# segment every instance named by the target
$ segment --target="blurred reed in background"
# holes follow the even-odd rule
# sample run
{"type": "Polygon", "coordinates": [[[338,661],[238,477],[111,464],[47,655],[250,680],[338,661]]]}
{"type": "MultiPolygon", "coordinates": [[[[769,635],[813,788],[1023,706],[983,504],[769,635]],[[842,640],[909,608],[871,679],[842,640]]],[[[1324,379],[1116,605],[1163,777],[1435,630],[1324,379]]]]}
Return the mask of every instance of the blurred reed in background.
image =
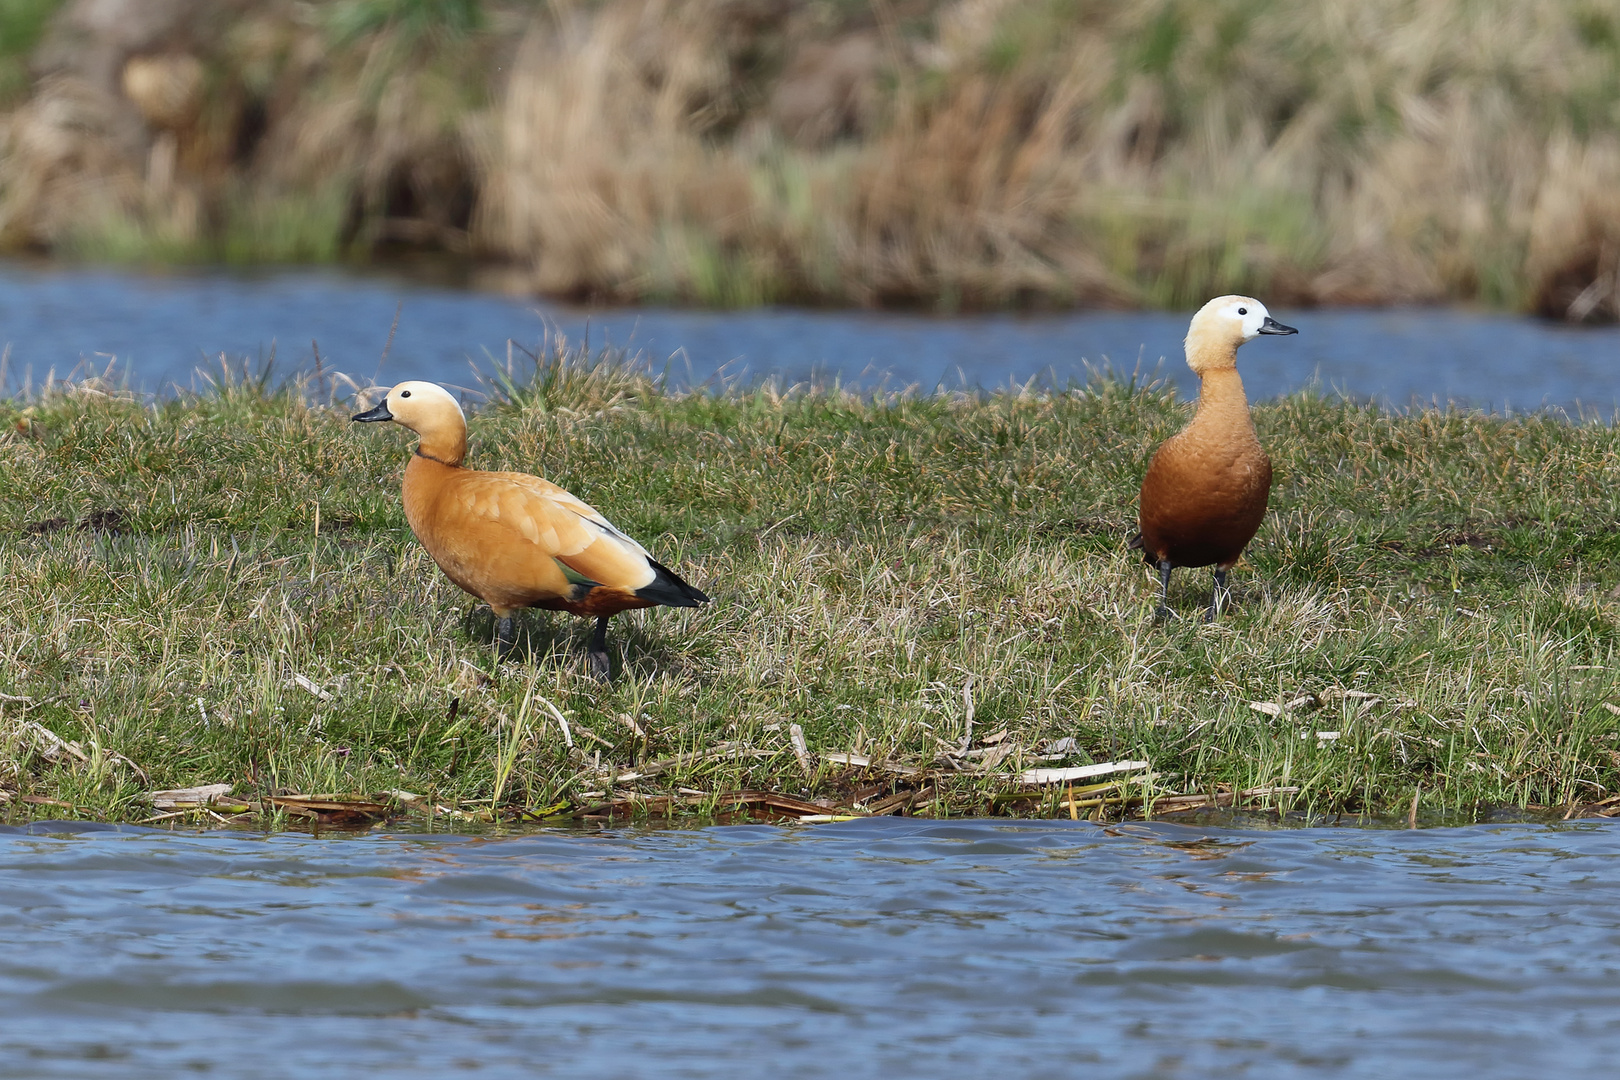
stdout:
{"type": "Polygon", "coordinates": [[[500,267],[506,284],[572,298],[736,305],[776,302],[975,308],[1194,303],[1216,292],[1254,291],[1279,304],[1469,301],[1583,321],[1620,317],[1620,3],[1615,0],[954,0],[553,0],[330,0],[324,3],[229,0],[12,0],[0,16],[0,245],[94,258],[260,262],[383,258],[422,249],[500,267]]]}

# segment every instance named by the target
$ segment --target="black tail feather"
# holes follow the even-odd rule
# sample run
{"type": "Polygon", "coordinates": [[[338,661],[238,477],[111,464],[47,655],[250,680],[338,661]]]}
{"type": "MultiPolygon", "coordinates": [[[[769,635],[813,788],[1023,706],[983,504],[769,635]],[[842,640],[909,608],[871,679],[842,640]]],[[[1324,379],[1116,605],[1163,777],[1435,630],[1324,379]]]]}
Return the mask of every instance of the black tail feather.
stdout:
{"type": "Polygon", "coordinates": [[[694,607],[709,601],[709,597],[655,560],[648,559],[657,575],[652,583],[636,590],[636,596],[667,606],[694,607]]]}

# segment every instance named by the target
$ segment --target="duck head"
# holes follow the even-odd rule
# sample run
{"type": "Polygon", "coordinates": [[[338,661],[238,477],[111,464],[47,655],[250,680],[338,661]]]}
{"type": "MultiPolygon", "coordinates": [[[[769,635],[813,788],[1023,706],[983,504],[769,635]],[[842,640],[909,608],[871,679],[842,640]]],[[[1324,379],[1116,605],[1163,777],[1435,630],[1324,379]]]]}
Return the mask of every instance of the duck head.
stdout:
{"type": "Polygon", "coordinates": [[[1207,370],[1235,366],[1235,354],[1238,347],[1259,335],[1289,335],[1299,333],[1295,328],[1281,324],[1271,317],[1263,304],[1251,297],[1236,295],[1226,295],[1208,301],[1192,319],[1185,342],[1187,361],[1191,369],[1201,375],[1207,370]]]}
{"type": "Polygon", "coordinates": [[[361,422],[396,422],[418,434],[420,440],[417,453],[449,465],[459,465],[466,453],[467,424],[461,407],[452,395],[438,384],[422,381],[409,381],[397,385],[390,390],[384,400],[372,409],[354,415],[351,420],[361,422]]]}

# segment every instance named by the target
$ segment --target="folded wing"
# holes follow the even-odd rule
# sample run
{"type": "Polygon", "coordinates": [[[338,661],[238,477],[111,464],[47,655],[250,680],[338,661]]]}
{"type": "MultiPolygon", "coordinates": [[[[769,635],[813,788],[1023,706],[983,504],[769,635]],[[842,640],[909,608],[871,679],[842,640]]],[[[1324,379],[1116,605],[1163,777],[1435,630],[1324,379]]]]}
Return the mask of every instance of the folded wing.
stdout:
{"type": "Polygon", "coordinates": [[[650,585],[657,575],[650,555],[635,541],[620,531],[592,507],[551,482],[523,473],[469,472],[458,477],[457,496],[464,514],[518,535],[561,564],[567,577],[607,586],[633,590],[650,585]]]}

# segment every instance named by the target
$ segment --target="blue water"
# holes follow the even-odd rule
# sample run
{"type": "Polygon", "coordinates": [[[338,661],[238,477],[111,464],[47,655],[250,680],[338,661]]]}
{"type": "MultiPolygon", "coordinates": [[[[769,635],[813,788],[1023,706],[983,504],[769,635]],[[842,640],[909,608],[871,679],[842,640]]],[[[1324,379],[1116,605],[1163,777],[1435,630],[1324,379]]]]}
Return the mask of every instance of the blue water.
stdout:
{"type": "Polygon", "coordinates": [[[1169,825],[881,819],[813,827],[734,826],[682,831],[546,832],[509,836],[191,834],[49,823],[0,831],[0,1077],[625,1077],[1438,1077],[1607,1076],[1620,1049],[1620,834],[1611,822],[1389,831],[1326,829],[1261,831],[1169,825]]]}
{"type": "MultiPolygon", "coordinates": [[[[773,309],[723,313],[658,309],[587,311],[545,302],[323,270],[250,274],[190,272],[153,275],[24,263],[0,264],[0,343],[11,346],[3,385],[11,390],[75,371],[101,371],[115,357],[136,387],[157,391],[195,384],[194,370],[214,363],[219,354],[258,360],[275,354],[281,372],[309,369],[317,341],[326,366],[384,384],[417,377],[477,389],[478,375],[506,362],[509,341],[531,349],[548,333],[627,347],[682,386],[774,376],[788,384],[813,378],[877,387],[1001,387],[1034,379],[1084,380],[1092,367],[1164,375],[1190,395],[1197,385],[1181,359],[1188,312],[1098,312],[1037,316],[996,315],[963,317],[773,309]],[[386,361],[379,364],[397,310],[400,324],[386,361]]],[[[1260,400],[1309,385],[1400,405],[1452,401],[1492,408],[1591,407],[1608,416],[1620,402],[1620,328],[1571,328],[1520,317],[1448,309],[1362,310],[1289,310],[1278,305],[1272,314],[1302,330],[1298,337],[1261,339],[1245,347],[1239,361],[1250,396],[1260,400]]]]}

